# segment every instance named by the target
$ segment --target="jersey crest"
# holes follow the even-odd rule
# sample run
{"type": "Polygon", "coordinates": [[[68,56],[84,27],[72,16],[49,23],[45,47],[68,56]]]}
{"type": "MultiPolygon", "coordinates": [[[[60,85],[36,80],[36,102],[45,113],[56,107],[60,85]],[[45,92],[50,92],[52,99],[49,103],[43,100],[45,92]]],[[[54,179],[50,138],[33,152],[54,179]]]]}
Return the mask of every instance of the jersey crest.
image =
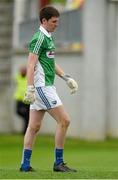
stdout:
{"type": "Polygon", "coordinates": [[[54,51],[49,51],[47,52],[46,53],[47,57],[49,58],[53,58],[54,60],[54,55],[55,55],[54,51]]]}

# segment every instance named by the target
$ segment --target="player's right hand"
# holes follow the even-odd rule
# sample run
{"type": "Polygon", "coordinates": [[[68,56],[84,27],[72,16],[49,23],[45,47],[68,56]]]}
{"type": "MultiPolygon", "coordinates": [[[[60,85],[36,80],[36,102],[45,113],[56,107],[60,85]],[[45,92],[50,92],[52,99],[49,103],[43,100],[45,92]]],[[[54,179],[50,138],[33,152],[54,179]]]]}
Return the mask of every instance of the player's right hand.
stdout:
{"type": "Polygon", "coordinates": [[[27,87],[27,90],[24,97],[24,102],[28,104],[30,104],[34,103],[35,99],[35,89],[33,85],[31,85],[27,87]]]}

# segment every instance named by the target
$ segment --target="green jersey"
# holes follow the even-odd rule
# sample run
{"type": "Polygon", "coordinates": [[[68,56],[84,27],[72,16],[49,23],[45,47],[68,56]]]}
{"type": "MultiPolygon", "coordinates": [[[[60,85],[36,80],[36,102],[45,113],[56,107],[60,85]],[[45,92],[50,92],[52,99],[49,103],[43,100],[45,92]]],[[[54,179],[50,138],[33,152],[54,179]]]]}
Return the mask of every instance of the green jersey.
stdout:
{"type": "Polygon", "coordinates": [[[39,29],[34,35],[31,40],[29,44],[29,52],[33,53],[37,55],[38,55],[38,61],[35,67],[34,78],[34,86],[37,87],[45,86],[49,86],[53,85],[55,76],[55,66],[54,55],[55,47],[53,39],[51,36],[51,33],[48,33],[41,25],[39,29]]]}

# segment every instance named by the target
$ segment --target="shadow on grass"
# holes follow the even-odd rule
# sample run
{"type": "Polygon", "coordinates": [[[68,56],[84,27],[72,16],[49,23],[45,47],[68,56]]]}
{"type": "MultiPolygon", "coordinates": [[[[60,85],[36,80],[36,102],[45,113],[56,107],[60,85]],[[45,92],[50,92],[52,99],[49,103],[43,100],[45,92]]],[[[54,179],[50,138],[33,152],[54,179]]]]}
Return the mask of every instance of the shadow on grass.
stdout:
{"type": "Polygon", "coordinates": [[[94,171],[85,169],[81,169],[76,173],[58,173],[48,170],[46,170],[36,169],[36,172],[20,172],[19,170],[15,169],[0,169],[0,179],[118,179],[118,171],[94,171]]]}

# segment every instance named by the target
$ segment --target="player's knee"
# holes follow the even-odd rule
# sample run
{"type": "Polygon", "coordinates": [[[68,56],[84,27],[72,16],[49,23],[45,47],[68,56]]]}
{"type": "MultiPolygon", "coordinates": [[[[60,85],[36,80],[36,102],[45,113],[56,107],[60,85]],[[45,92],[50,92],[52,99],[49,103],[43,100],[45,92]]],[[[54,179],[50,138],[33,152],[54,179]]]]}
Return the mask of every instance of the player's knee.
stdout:
{"type": "Polygon", "coordinates": [[[66,127],[68,127],[70,123],[70,120],[68,118],[65,122],[66,127]]]}
{"type": "Polygon", "coordinates": [[[39,130],[41,125],[40,124],[36,124],[32,126],[29,126],[30,131],[33,133],[37,133],[39,130]]]}
{"type": "Polygon", "coordinates": [[[70,123],[70,119],[68,117],[64,117],[62,121],[62,126],[67,128],[68,127],[70,123]]]}

